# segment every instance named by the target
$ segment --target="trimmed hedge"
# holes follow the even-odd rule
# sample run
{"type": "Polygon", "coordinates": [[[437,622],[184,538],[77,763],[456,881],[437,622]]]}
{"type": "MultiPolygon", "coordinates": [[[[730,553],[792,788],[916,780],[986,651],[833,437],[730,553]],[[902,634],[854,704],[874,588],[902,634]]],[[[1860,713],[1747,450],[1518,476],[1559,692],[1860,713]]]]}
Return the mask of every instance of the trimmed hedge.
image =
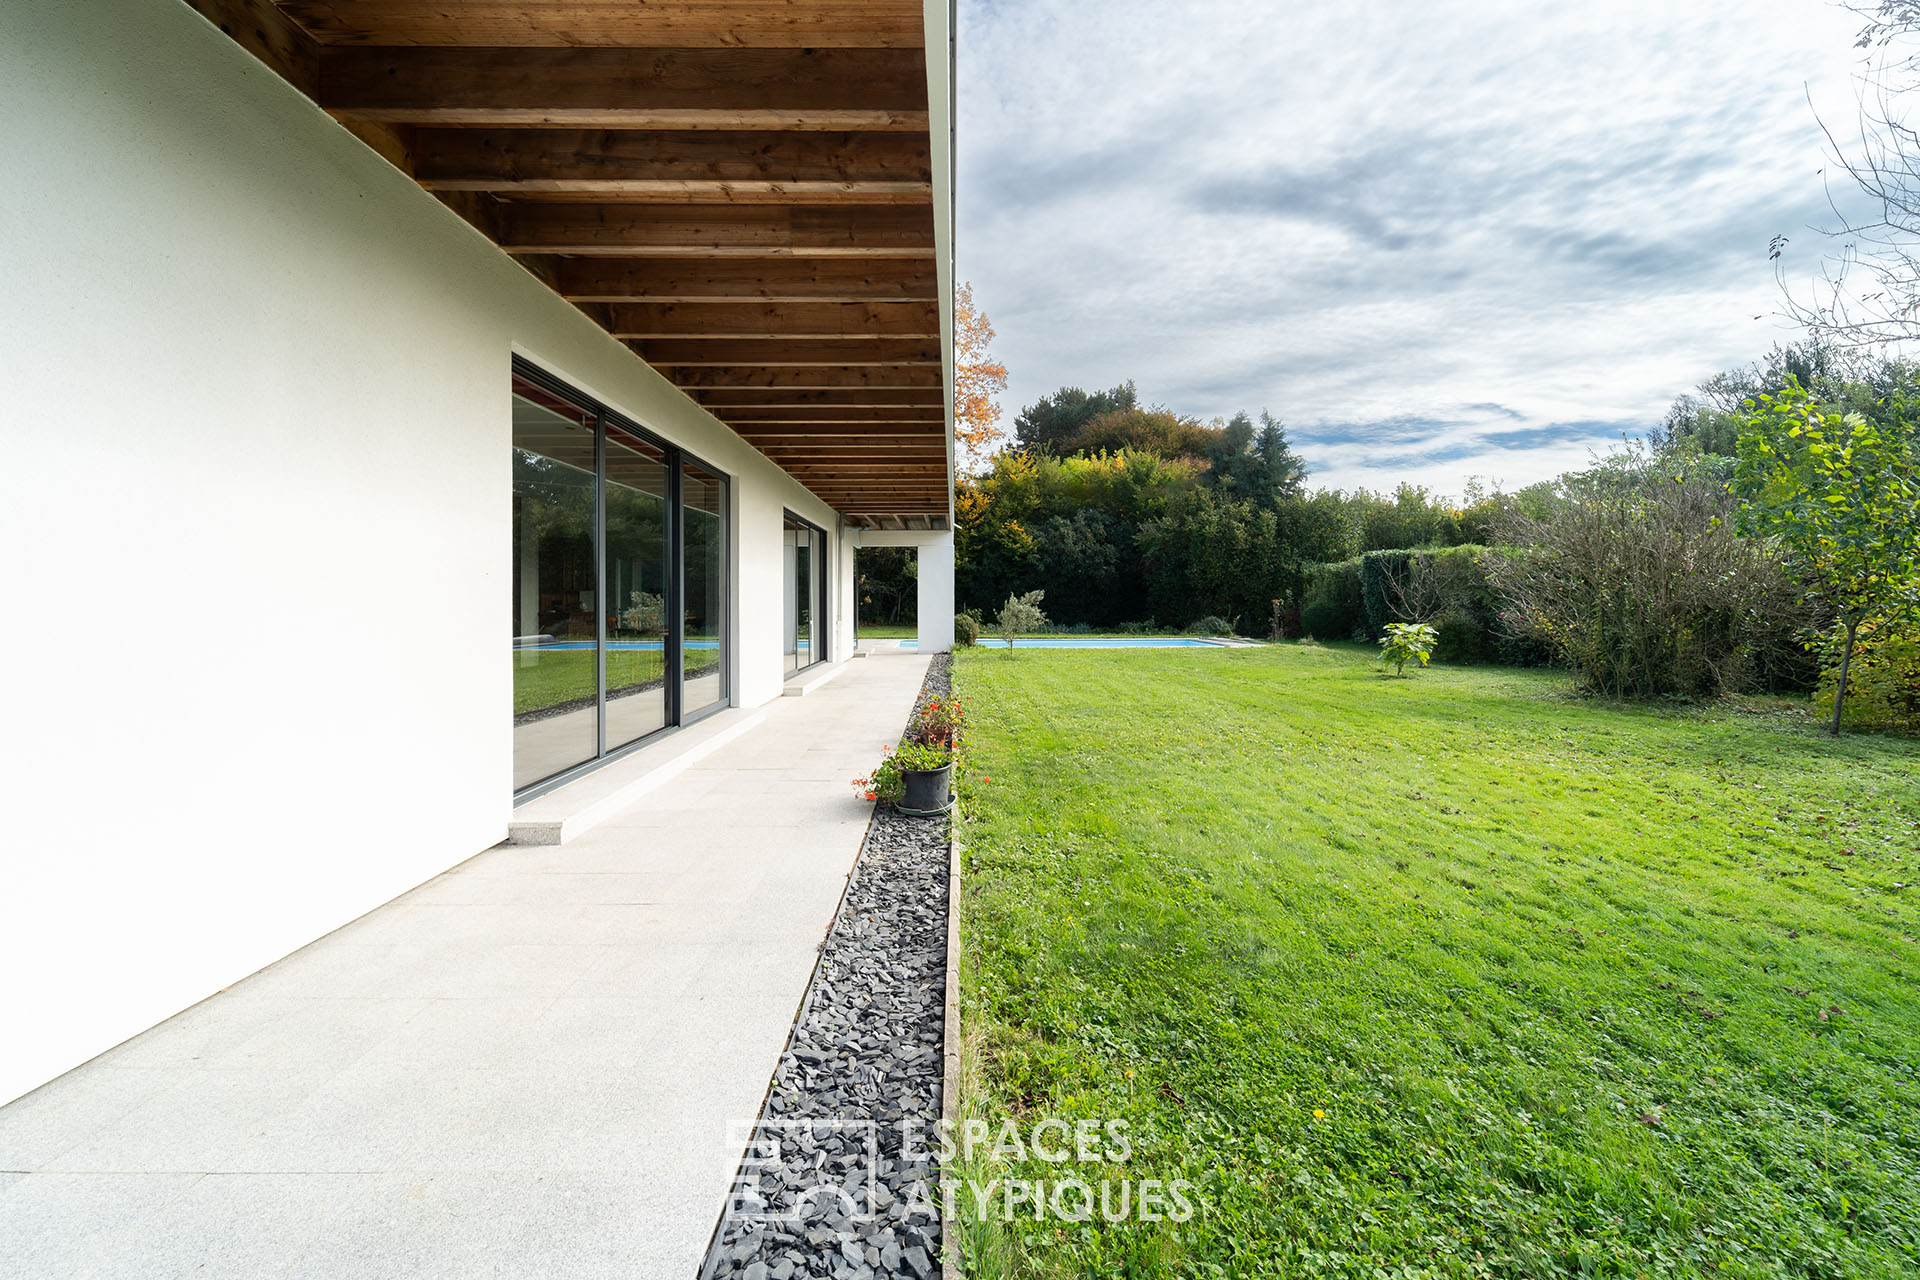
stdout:
{"type": "Polygon", "coordinates": [[[1360,559],[1356,558],[1336,562],[1309,564],[1302,567],[1301,627],[1306,636],[1325,641],[1354,639],[1357,632],[1363,632],[1365,623],[1359,577],[1360,559]]]}

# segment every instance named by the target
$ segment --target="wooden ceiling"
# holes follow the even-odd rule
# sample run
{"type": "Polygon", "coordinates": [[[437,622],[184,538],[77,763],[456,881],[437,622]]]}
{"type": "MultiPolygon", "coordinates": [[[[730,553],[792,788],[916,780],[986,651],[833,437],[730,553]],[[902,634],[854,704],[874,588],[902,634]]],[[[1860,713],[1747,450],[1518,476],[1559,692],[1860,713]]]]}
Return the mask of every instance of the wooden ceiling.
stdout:
{"type": "Polygon", "coordinates": [[[945,528],[951,497],[922,0],[281,0],[186,0],[851,521],[871,526],[945,528]]]}

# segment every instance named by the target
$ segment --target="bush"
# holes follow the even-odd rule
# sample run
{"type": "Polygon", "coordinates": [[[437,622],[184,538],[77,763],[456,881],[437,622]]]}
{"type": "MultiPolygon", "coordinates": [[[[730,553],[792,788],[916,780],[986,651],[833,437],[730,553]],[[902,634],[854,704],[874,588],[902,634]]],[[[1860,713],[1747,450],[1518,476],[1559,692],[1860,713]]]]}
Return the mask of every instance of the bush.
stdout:
{"type": "Polygon", "coordinates": [[[1207,615],[1196,620],[1187,629],[1188,633],[1205,636],[1209,635],[1230,636],[1237,634],[1235,627],[1237,619],[1231,620],[1214,615],[1207,615]]]}
{"type": "Polygon", "coordinates": [[[1304,608],[1301,614],[1301,627],[1304,634],[1317,640],[1328,641],[1345,639],[1349,637],[1353,628],[1352,617],[1334,601],[1324,599],[1315,601],[1304,608]]]}
{"type": "Polygon", "coordinates": [[[1510,603],[1510,631],[1544,638],[1590,689],[1617,697],[1708,696],[1753,685],[1755,644],[1790,627],[1800,615],[1773,547],[1738,535],[1733,524],[1734,503],[1723,480],[1689,460],[1632,449],[1562,481],[1563,500],[1537,513],[1512,511],[1500,527],[1515,552],[1483,557],[1494,586],[1510,603]]]}
{"type": "Polygon", "coordinates": [[[1380,640],[1382,668],[1392,664],[1396,675],[1403,675],[1407,661],[1417,661],[1419,667],[1425,667],[1434,649],[1437,637],[1434,628],[1424,623],[1388,623],[1380,640]]]}
{"type": "Polygon", "coordinates": [[[996,624],[1006,641],[1010,654],[1018,634],[1036,632],[1047,625],[1048,619],[1039,606],[1045,594],[1043,590],[1034,590],[1019,596],[1010,596],[997,615],[996,624]]]}
{"type": "Polygon", "coordinates": [[[1439,614],[1432,623],[1436,638],[1433,655],[1439,661],[1451,663],[1478,663],[1492,660],[1495,655],[1493,639],[1483,621],[1465,608],[1456,605],[1448,608],[1439,614]]]}
{"type": "Polygon", "coordinates": [[[954,631],[956,643],[964,647],[970,647],[975,645],[979,639],[981,627],[980,618],[968,611],[956,614],[954,631]]]}
{"type": "Polygon", "coordinates": [[[1363,622],[1359,572],[1360,560],[1356,558],[1343,561],[1308,565],[1302,570],[1301,627],[1307,635],[1320,640],[1346,640],[1363,622]]]}
{"type": "Polygon", "coordinates": [[[1402,616],[1423,613],[1419,607],[1407,607],[1402,603],[1413,587],[1416,553],[1408,550],[1378,550],[1365,553],[1360,559],[1360,581],[1363,619],[1369,638],[1379,639],[1391,622],[1410,620],[1425,621],[1425,618],[1402,616]]]}
{"type": "MultiPolygon", "coordinates": [[[[1887,729],[1920,734],[1920,634],[1862,632],[1858,637],[1848,671],[1846,704],[1843,710],[1843,724],[1849,727],[1887,729]]],[[[1838,675],[1836,663],[1821,673],[1814,702],[1831,711],[1838,675]]]]}

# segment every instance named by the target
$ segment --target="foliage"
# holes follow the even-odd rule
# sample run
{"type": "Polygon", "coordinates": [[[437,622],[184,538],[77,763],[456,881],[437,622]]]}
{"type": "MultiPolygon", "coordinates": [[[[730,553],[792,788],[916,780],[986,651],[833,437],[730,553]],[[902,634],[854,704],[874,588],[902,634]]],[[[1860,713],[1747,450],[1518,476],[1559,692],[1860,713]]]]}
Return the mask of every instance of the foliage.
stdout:
{"type": "Polygon", "coordinates": [[[1360,551],[1414,548],[1458,544],[1461,540],[1461,513],[1421,486],[1403,483],[1390,495],[1358,491],[1353,496],[1360,533],[1360,551]]]}
{"type": "Polygon", "coordinates": [[[1189,1178],[1201,1209],[1183,1225],[1018,1220],[1007,1228],[1010,1273],[1036,1277],[1635,1277],[1806,1280],[1912,1275],[1920,1252],[1920,1082],[1913,936],[1920,935],[1911,859],[1920,820],[1920,755],[1904,740],[1820,737],[1804,710],[1770,702],[1626,710],[1562,696],[1565,678],[1553,672],[1433,668],[1419,681],[1377,681],[1352,645],[1195,652],[1032,653],[1018,664],[961,654],[955,680],[969,701],[968,764],[996,781],[965,810],[960,1018],[980,1063],[963,1084],[962,1105],[997,1129],[1053,1116],[1125,1120],[1136,1146],[1125,1165],[1079,1168],[1009,1161],[973,1176],[1189,1178]]]}
{"type": "Polygon", "coordinates": [[[1047,624],[1046,614],[1038,607],[1046,592],[1037,589],[1019,596],[1010,595],[996,616],[996,625],[1006,642],[1009,655],[1013,650],[1018,634],[1035,632],[1047,624]]]}
{"type": "Polygon", "coordinates": [[[1438,638],[1434,628],[1427,623],[1389,623],[1380,641],[1382,667],[1393,666],[1395,675],[1404,675],[1404,667],[1408,661],[1417,661],[1417,666],[1425,668],[1433,652],[1438,638]]]}
{"type": "Polygon", "coordinates": [[[1148,453],[1164,458],[1204,458],[1217,439],[1218,431],[1192,419],[1161,408],[1150,409],[1134,407],[1098,413],[1072,430],[1053,439],[1048,451],[1059,457],[1126,450],[1148,453]]]}
{"type": "Polygon", "coordinates": [[[957,745],[963,717],[963,704],[957,699],[932,699],[916,713],[906,735],[908,742],[952,748],[957,745]]]}
{"type": "Polygon", "coordinates": [[[1237,618],[1231,619],[1214,615],[1208,615],[1195,620],[1186,630],[1191,634],[1202,636],[1237,636],[1237,618]]]}
{"type": "Polygon", "coordinates": [[[1741,437],[1737,477],[1742,523],[1754,534],[1776,537],[1790,550],[1790,570],[1808,601],[1837,620],[1839,635],[1831,732],[1840,733],[1852,651],[1862,626],[1887,626],[1920,612],[1920,468],[1909,414],[1920,405],[1904,404],[1902,419],[1890,429],[1857,413],[1843,413],[1822,405],[1796,384],[1776,394],[1757,397],[1741,437]]]}
{"type": "Polygon", "coordinates": [[[961,285],[955,292],[954,319],[955,436],[970,463],[977,464],[996,441],[1001,410],[995,397],[1007,388],[1008,372],[1004,364],[992,359],[988,349],[996,333],[987,316],[976,307],[970,282],[961,285]]]}
{"type": "MultiPolygon", "coordinates": [[[[1361,600],[1368,639],[1378,639],[1392,620],[1402,614],[1396,607],[1412,589],[1414,552],[1409,550],[1376,550],[1364,553],[1360,559],[1361,600]]],[[[1407,610],[1408,615],[1425,614],[1423,610],[1407,610]]]]}
{"type": "Polygon", "coordinates": [[[905,783],[904,773],[910,771],[927,771],[945,767],[952,763],[953,753],[951,746],[934,743],[923,743],[908,740],[896,748],[889,747],[883,759],[868,776],[852,779],[852,786],[863,799],[897,802],[904,793],[905,783]]]}
{"type": "MultiPolygon", "coordinates": [[[[1867,629],[1857,639],[1855,653],[1848,669],[1844,724],[1859,728],[1887,729],[1920,735],[1920,636],[1867,629]]],[[[1838,671],[1830,667],[1822,674],[1815,701],[1830,706],[1837,693],[1838,671]]]]}
{"type": "Polygon", "coordinates": [[[1027,453],[998,454],[982,476],[961,478],[956,489],[956,589],[963,604],[990,607],[1007,595],[1045,588],[1063,621],[1108,625],[1148,615],[1136,529],[1165,506],[1172,495],[1197,486],[1198,464],[1130,452],[1063,459],[1027,453]],[[1048,557],[1062,557],[1058,568],[1048,557]]]}
{"type": "Polygon", "coordinates": [[[1710,696],[1752,685],[1755,637],[1782,634],[1803,618],[1771,547],[1737,535],[1731,496],[1711,459],[1658,456],[1638,447],[1616,455],[1598,467],[1561,478],[1563,500],[1538,517],[1514,510],[1502,526],[1502,537],[1515,551],[1483,559],[1515,625],[1548,641],[1562,661],[1580,675],[1589,689],[1617,697],[1710,696]]]}
{"type": "Polygon", "coordinates": [[[1066,387],[1022,410],[1015,420],[1016,441],[1020,450],[1056,449],[1096,416],[1139,408],[1134,382],[1129,381],[1104,392],[1089,393],[1077,387],[1066,387]]]}
{"type": "Polygon", "coordinates": [[[970,647],[978,643],[981,631],[980,619],[972,612],[963,611],[955,615],[955,637],[958,644],[964,647],[970,647]]]}
{"type": "Polygon", "coordinates": [[[918,555],[915,549],[907,547],[858,547],[855,552],[855,567],[858,578],[859,616],[862,622],[897,624],[917,621],[918,587],[918,555]]]}
{"type": "Polygon", "coordinates": [[[1364,626],[1364,609],[1360,590],[1359,561],[1358,557],[1337,562],[1307,565],[1303,570],[1302,607],[1302,628],[1307,635],[1315,639],[1329,641],[1352,639],[1364,626]]]}
{"type": "Polygon", "coordinates": [[[666,629],[666,610],[665,597],[660,594],[637,590],[631,593],[629,607],[620,614],[620,623],[625,629],[646,634],[663,634],[666,629]]]}
{"type": "Polygon", "coordinates": [[[1283,424],[1262,409],[1260,430],[1256,433],[1251,419],[1243,412],[1237,414],[1222,427],[1207,449],[1208,469],[1204,480],[1229,495],[1246,498],[1259,506],[1271,507],[1284,500],[1302,497],[1308,472],[1305,463],[1293,453],[1286,440],[1283,424]]]}

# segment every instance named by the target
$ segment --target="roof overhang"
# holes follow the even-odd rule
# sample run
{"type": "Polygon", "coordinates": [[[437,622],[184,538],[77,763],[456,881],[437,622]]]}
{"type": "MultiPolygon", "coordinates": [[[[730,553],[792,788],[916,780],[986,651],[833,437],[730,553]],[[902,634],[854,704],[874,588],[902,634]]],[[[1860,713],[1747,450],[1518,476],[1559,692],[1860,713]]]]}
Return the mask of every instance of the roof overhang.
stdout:
{"type": "Polygon", "coordinates": [[[950,14],[946,0],[186,0],[851,522],[872,527],[949,528],[952,485],[950,14]]]}

